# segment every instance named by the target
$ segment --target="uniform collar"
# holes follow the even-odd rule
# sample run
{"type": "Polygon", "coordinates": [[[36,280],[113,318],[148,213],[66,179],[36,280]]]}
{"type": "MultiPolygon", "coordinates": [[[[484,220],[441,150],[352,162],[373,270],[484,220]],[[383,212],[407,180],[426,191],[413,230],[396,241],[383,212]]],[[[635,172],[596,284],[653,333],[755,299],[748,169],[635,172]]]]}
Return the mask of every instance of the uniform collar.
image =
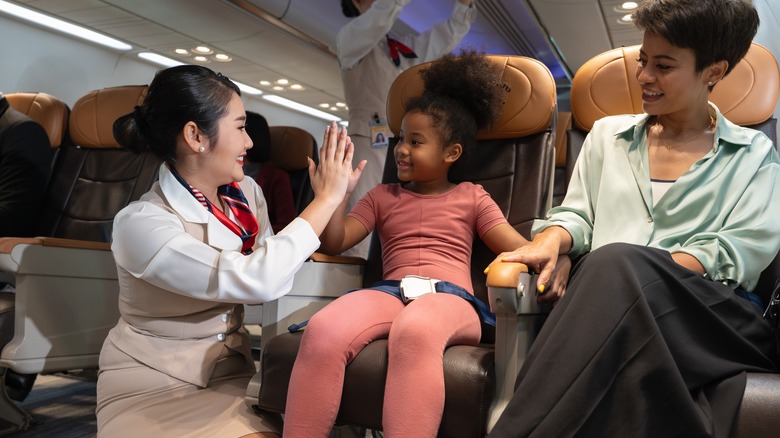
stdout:
{"type": "Polygon", "coordinates": [[[223,224],[212,214],[178,181],[171,171],[168,164],[164,163],[161,167],[159,179],[160,188],[165,198],[169,204],[184,221],[205,226],[205,233],[204,240],[208,245],[220,249],[241,251],[243,240],[223,224]]]}
{"type": "Polygon", "coordinates": [[[166,163],[161,166],[159,179],[161,189],[166,199],[171,206],[182,218],[188,222],[197,223],[205,223],[209,222],[209,216],[213,216],[203,206],[198,200],[194,198],[190,192],[177,180],[171,171],[169,165],[166,163]]]}

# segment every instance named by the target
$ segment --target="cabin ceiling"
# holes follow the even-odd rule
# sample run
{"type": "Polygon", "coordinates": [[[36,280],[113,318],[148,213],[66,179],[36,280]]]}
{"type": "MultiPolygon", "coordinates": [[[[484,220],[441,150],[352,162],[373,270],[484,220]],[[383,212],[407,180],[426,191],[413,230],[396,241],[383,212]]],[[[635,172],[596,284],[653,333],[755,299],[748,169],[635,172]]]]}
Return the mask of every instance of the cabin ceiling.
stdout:
{"type": "MultiPolygon", "coordinates": [[[[312,107],[325,103],[333,105],[344,100],[338,63],[335,57],[335,39],[339,28],[350,20],[343,16],[338,0],[14,0],[20,4],[87,27],[132,44],[135,48],[127,57],[142,51],[151,51],[185,62],[195,62],[172,51],[177,48],[191,49],[203,44],[232,57],[230,62],[209,61],[208,66],[240,82],[312,107]],[[281,77],[302,85],[305,89],[274,91],[259,81],[274,82],[281,77]]],[[[497,54],[513,54],[536,57],[549,66],[563,89],[568,86],[571,76],[582,63],[594,55],[612,48],[641,43],[641,35],[632,25],[619,24],[619,19],[628,12],[619,9],[623,0],[475,0],[479,17],[460,47],[473,47],[497,54]]],[[[393,29],[400,33],[415,33],[447,18],[455,0],[411,0],[393,29]]],[[[329,112],[346,119],[346,110],[338,108],[329,112]]]]}

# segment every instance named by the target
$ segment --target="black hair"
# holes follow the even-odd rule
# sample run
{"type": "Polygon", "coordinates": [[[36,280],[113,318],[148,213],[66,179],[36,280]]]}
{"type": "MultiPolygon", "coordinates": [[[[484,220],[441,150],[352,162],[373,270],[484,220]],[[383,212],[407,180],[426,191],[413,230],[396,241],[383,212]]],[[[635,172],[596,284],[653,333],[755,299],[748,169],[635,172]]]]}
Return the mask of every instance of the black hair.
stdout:
{"type": "Polygon", "coordinates": [[[463,50],[460,55],[447,54],[420,72],[424,85],[423,94],[406,102],[406,112],[419,112],[430,117],[441,142],[445,147],[459,142],[465,149],[475,145],[477,130],[486,127],[499,116],[507,92],[502,76],[502,67],[498,64],[490,62],[483,53],[473,50],[463,50]]]}
{"type": "Polygon", "coordinates": [[[341,5],[344,16],[351,18],[356,17],[360,15],[360,11],[358,9],[351,0],[341,0],[341,5]]]}
{"type": "Polygon", "coordinates": [[[632,15],[633,21],[640,30],[657,34],[676,46],[693,50],[696,58],[696,71],[700,72],[713,63],[724,60],[728,62],[727,75],[746,54],[757,31],[760,21],[757,11],[750,0],[645,0],[632,15]]]}
{"type": "Polygon", "coordinates": [[[240,95],[240,90],[230,79],[205,67],[196,65],[181,65],[158,71],[149,86],[148,93],[142,104],[136,107],[134,111],[118,118],[113,124],[113,135],[117,142],[125,148],[137,153],[149,149],[165,161],[171,164],[175,163],[177,158],[177,142],[185,124],[192,121],[207,135],[213,147],[217,139],[219,119],[226,114],[228,104],[234,93],[240,95]]]}
{"type": "Polygon", "coordinates": [[[270,130],[266,118],[256,112],[246,111],[246,130],[253,143],[253,147],[247,150],[246,158],[253,163],[260,163],[270,160],[270,130]]]}

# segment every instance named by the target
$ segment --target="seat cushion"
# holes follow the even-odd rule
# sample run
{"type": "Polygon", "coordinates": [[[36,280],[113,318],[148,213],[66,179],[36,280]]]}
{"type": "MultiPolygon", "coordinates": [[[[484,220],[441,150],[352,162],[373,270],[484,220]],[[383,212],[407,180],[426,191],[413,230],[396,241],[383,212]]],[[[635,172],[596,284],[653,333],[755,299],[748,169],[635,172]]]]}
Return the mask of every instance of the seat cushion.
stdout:
{"type": "MultiPolygon", "coordinates": [[[[492,346],[452,346],[445,351],[443,362],[445,373],[445,404],[443,420],[439,432],[439,436],[484,437],[486,432],[486,422],[495,389],[494,352],[492,346]]],[[[342,403],[337,422],[381,430],[382,409],[387,363],[387,340],[378,340],[369,344],[347,368],[342,397],[342,403]]],[[[271,412],[284,412],[290,376],[302,336],[302,332],[281,334],[268,342],[262,354],[261,366],[262,380],[259,397],[259,409],[271,412]]]]}
{"type": "Polygon", "coordinates": [[[767,438],[780,436],[780,396],[780,374],[764,373],[747,373],[747,382],[744,397],[737,416],[732,436],[736,438],[767,438]]]}

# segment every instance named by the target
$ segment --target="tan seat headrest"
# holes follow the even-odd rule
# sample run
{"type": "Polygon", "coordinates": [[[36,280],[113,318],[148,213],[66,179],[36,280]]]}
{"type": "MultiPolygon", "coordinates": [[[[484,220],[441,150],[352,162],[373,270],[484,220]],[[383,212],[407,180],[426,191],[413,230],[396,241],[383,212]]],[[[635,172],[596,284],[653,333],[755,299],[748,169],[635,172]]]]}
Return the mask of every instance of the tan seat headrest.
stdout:
{"type": "MultiPolygon", "coordinates": [[[[479,140],[522,137],[544,131],[550,127],[554,117],[556,108],[556,90],[554,78],[545,65],[535,59],[519,56],[487,55],[488,60],[503,66],[503,78],[509,92],[500,117],[487,129],[480,130],[477,135],[479,140]]],[[[423,91],[423,82],[418,72],[431,63],[424,63],[406,70],[394,81],[388,94],[387,109],[388,123],[392,132],[397,135],[400,130],[401,122],[406,111],[405,107],[410,98],[420,95],[423,91]]]]}
{"type": "MultiPolygon", "coordinates": [[[[642,114],[642,92],[635,75],[640,45],[635,45],[611,50],[598,55],[582,65],[575,75],[571,87],[571,103],[576,125],[589,132],[595,121],[607,115],[630,114],[642,114]]],[[[751,47],[745,57],[736,65],[732,71],[715,86],[709,98],[722,112],[726,118],[738,125],[753,125],[763,122],[772,117],[780,90],[780,71],[773,55],[765,47],[753,42],[751,47]]]]}
{"type": "Polygon", "coordinates": [[[316,141],[310,133],[298,127],[286,126],[269,126],[271,147],[270,152],[270,160],[273,165],[286,171],[294,171],[308,168],[308,162],[307,157],[311,157],[314,149],[316,145],[316,141]]]}
{"type": "Polygon", "coordinates": [[[125,86],[106,88],[99,90],[92,91],[83,96],[74,104],[70,118],[70,133],[72,141],[79,146],[89,148],[121,148],[113,136],[113,125],[116,119],[133,111],[136,105],[141,105],[147,93],[147,85],[125,86]]]}
{"type": "Polygon", "coordinates": [[[20,112],[25,114],[43,127],[49,137],[50,145],[53,149],[59,147],[65,139],[68,123],[69,109],[66,104],[54,96],[44,93],[31,93],[20,92],[5,95],[11,107],[20,112]]]}

